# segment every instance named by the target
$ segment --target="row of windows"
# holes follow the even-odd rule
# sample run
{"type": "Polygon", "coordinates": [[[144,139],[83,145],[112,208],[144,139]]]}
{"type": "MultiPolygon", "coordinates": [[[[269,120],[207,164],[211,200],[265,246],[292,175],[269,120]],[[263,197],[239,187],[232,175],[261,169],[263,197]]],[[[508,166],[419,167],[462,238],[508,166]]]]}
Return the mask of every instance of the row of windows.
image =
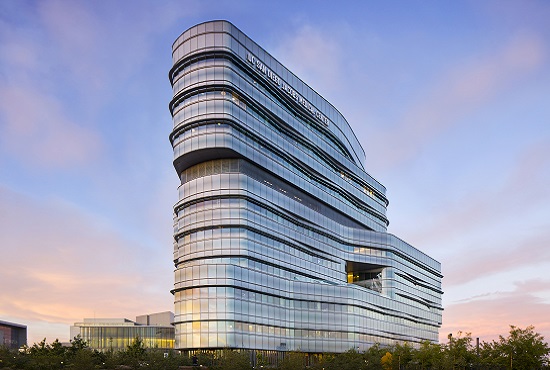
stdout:
{"type": "MultiPolygon", "coordinates": [[[[272,258],[275,252],[281,255],[298,257],[309,262],[332,269],[342,269],[342,263],[333,261],[299,246],[289,241],[274,237],[270,234],[262,233],[251,228],[232,227],[216,227],[193,232],[186,234],[183,238],[179,239],[177,245],[179,249],[185,249],[185,253],[188,258],[195,252],[210,249],[216,249],[229,250],[231,243],[235,243],[234,247],[251,250],[258,252],[262,250],[269,251],[269,254],[272,258]]],[[[239,210],[234,208],[228,208],[228,212],[234,212],[239,210]]],[[[220,207],[225,207],[223,206],[220,201],[220,207]]],[[[231,199],[237,202],[238,199],[231,199]]]]}
{"type": "MultiPolygon", "coordinates": [[[[202,288],[194,288],[176,292],[175,297],[176,302],[181,300],[186,305],[182,312],[189,312],[193,311],[193,304],[200,302],[205,299],[220,298],[238,299],[243,301],[254,302],[264,305],[269,305],[290,310],[303,310],[323,312],[342,313],[356,314],[378,320],[385,321],[389,319],[384,314],[374,311],[361,308],[356,306],[315,301],[289,299],[231,287],[206,287],[202,288]]],[[[201,307],[207,310],[209,305],[201,307]]],[[[199,305],[194,308],[201,309],[199,305]]]]}
{"type": "MultiPolygon", "coordinates": [[[[259,220],[270,220],[280,226],[278,227],[287,230],[293,230],[315,240],[316,248],[327,252],[333,247],[351,253],[359,255],[366,255],[380,257],[391,257],[391,253],[386,250],[373,247],[355,245],[347,243],[343,240],[337,238],[336,232],[330,236],[327,235],[321,230],[314,228],[308,224],[301,223],[296,218],[292,218],[287,214],[282,214],[269,206],[253,201],[253,198],[243,197],[227,197],[217,197],[211,200],[204,200],[177,208],[177,218],[179,226],[178,230],[191,230],[189,226],[206,219],[217,220],[234,217],[240,217],[242,214],[237,210],[244,209],[251,214],[257,214],[259,220]],[[216,214],[208,213],[207,216],[199,216],[199,214],[208,210],[216,211],[216,214]],[[235,212],[232,217],[232,211],[235,212]]],[[[226,234],[219,235],[225,229],[211,229],[203,231],[207,233],[213,232],[212,237],[215,238],[222,236],[222,239],[229,236],[226,234]]],[[[192,240],[185,235],[184,243],[192,240]]],[[[253,220],[256,218],[248,215],[246,217],[253,220]]],[[[285,253],[291,253],[291,251],[285,248],[285,253]]],[[[206,234],[205,238],[208,239],[210,234],[206,234]]],[[[364,235],[361,239],[366,242],[364,235]]],[[[178,233],[176,237],[178,240],[178,233]]]]}
{"type": "MultiPolygon", "coordinates": [[[[185,192],[190,195],[205,192],[206,188],[200,189],[200,185],[217,181],[215,186],[219,186],[219,189],[227,189],[238,186],[247,186],[241,188],[251,190],[254,188],[246,187],[253,184],[225,183],[225,180],[229,177],[208,177],[219,174],[245,174],[250,178],[258,180],[254,186],[258,190],[264,187],[269,187],[284,195],[289,200],[302,204],[316,212],[309,215],[311,222],[319,225],[315,219],[317,214],[323,215],[330,219],[323,222],[329,221],[332,229],[339,229],[343,226],[351,227],[357,230],[362,230],[365,226],[357,222],[350,217],[347,217],[340,212],[309,195],[300,189],[301,184],[289,185],[287,181],[283,181],[246,161],[242,161],[237,164],[238,168],[231,169],[220,162],[214,161],[194,166],[182,172],[181,177],[183,183],[180,189],[180,193],[185,192]],[[192,182],[189,186],[187,183],[202,177],[206,177],[203,181],[192,182]]],[[[311,188],[311,190],[318,190],[318,192],[323,192],[318,188],[311,188]]],[[[333,203],[341,203],[332,197],[333,203]]],[[[184,198],[186,194],[180,194],[180,199],[184,198]]],[[[301,180],[304,186],[307,186],[305,180],[301,180]]],[[[362,217],[365,222],[370,220],[362,217]]],[[[359,215],[365,216],[364,212],[359,215]]],[[[330,227],[327,225],[321,225],[325,227],[330,227]]],[[[285,210],[290,208],[283,207],[285,210]]],[[[282,202],[286,204],[287,200],[282,202]]]]}
{"type": "MultiPolygon", "coordinates": [[[[266,110],[276,114],[279,118],[285,122],[289,122],[293,128],[298,129],[301,135],[307,138],[305,143],[311,142],[318,146],[323,147],[320,143],[331,145],[330,146],[336,155],[341,159],[345,159],[344,163],[351,159],[344,145],[340,143],[338,139],[332,137],[333,133],[323,128],[297,112],[290,109],[285,105],[267,89],[255,80],[253,77],[246,73],[242,74],[243,70],[239,69],[234,69],[234,64],[226,59],[210,57],[209,59],[200,59],[189,66],[190,70],[176,81],[173,86],[175,96],[184,88],[188,88],[201,82],[208,81],[227,84],[228,82],[240,85],[236,88],[245,95],[252,97],[261,107],[265,107],[266,110]],[[300,126],[308,129],[306,130],[300,130],[300,126]],[[295,121],[301,125],[291,124],[295,121]]],[[[170,104],[175,115],[175,105],[181,104],[180,102],[181,98],[177,98],[170,104]]],[[[381,185],[374,180],[376,182],[374,186],[383,193],[385,190],[381,185]]],[[[350,163],[355,163],[352,159],[350,163]]]]}
{"type": "Polygon", "coordinates": [[[84,327],[79,327],[81,336],[88,344],[91,348],[100,350],[121,349],[125,349],[138,337],[142,340],[145,347],[152,348],[158,348],[167,349],[174,348],[174,328],[158,327],[84,327]]]}
{"type": "MultiPolygon", "coordinates": [[[[384,345],[390,345],[395,344],[397,340],[410,343],[421,341],[415,337],[409,337],[403,336],[399,338],[392,339],[378,335],[355,335],[353,340],[326,338],[303,337],[292,339],[284,339],[284,341],[279,337],[254,333],[250,334],[217,332],[217,333],[182,334],[176,336],[179,344],[180,348],[193,349],[232,348],[237,348],[273,351],[299,351],[319,353],[341,353],[351,349],[363,351],[368,349],[373,344],[378,343],[384,345]]],[[[431,334],[430,338],[437,338],[431,334]]]]}
{"type": "MultiPolygon", "coordinates": [[[[358,211],[370,218],[374,218],[381,225],[386,225],[387,220],[384,216],[386,208],[377,202],[370,202],[350,193],[350,191],[314,173],[314,171],[296,160],[294,156],[282,155],[280,151],[271,145],[243,130],[234,124],[217,122],[212,124],[203,124],[197,127],[188,127],[174,139],[174,152],[176,158],[188,152],[206,148],[240,146],[239,142],[221,135],[223,133],[235,135],[235,128],[239,134],[250,137],[244,140],[239,138],[247,146],[259,149],[264,154],[268,155],[280,165],[294,169],[294,173],[300,174],[303,181],[308,181],[308,188],[321,190],[323,194],[328,194],[358,211]]],[[[362,191],[370,196],[366,189],[362,191]]]]}
{"type": "MultiPolygon", "coordinates": [[[[339,271],[340,275],[338,280],[344,281],[344,261],[335,257],[330,259],[319,254],[310,252],[305,247],[301,247],[304,243],[295,243],[292,236],[276,235],[280,233],[288,234],[289,230],[285,230],[276,224],[266,226],[273,222],[262,217],[261,213],[254,215],[252,210],[241,208],[231,208],[220,205],[220,208],[215,208],[185,217],[180,219],[181,224],[186,226],[189,233],[177,238],[178,242],[175,247],[179,250],[179,256],[185,256],[185,258],[195,258],[197,253],[204,255],[213,251],[221,253],[229,253],[233,250],[242,253],[254,253],[259,256],[264,256],[271,260],[275,259],[278,263],[287,260],[301,267],[308,266],[308,270],[313,268],[326,276],[332,275],[328,269],[339,271]],[[201,224],[200,218],[211,220],[210,226],[201,224]],[[237,224],[248,224],[247,228],[240,228],[237,224]],[[200,231],[193,231],[198,226],[200,231]],[[199,213],[201,217],[196,218],[199,213]]],[[[389,261],[386,257],[388,252],[365,247],[361,252],[365,256],[369,256],[380,263],[389,261]]],[[[312,240],[308,240],[308,244],[323,249],[328,253],[335,253],[333,246],[323,246],[312,240]]]]}
{"type": "MultiPolygon", "coordinates": [[[[287,296],[289,291],[306,294],[310,300],[317,300],[337,305],[354,303],[361,306],[364,299],[370,304],[369,312],[373,310],[385,311],[385,307],[405,313],[416,320],[436,320],[434,314],[439,314],[439,310],[428,310],[426,306],[411,305],[409,301],[389,299],[375,292],[357,287],[352,290],[349,284],[343,283],[336,285],[322,285],[319,280],[309,278],[305,275],[275,268],[271,270],[259,261],[255,261],[245,257],[215,257],[190,261],[179,266],[175,271],[176,291],[199,285],[235,285],[256,289],[266,290],[276,297],[283,299],[287,296]]],[[[385,279],[382,286],[391,285],[392,281],[385,279]]],[[[292,301],[285,301],[284,306],[290,305],[289,308],[297,308],[292,306],[292,301]]],[[[412,288],[410,294],[418,294],[412,288]]],[[[434,297],[432,301],[439,302],[434,297]]],[[[226,307],[222,311],[224,311],[230,307],[226,307]]]]}
{"type": "MultiPolygon", "coordinates": [[[[183,264],[178,263],[178,270],[176,270],[176,289],[180,284],[189,285],[185,282],[194,283],[195,281],[208,279],[215,283],[223,282],[227,279],[246,280],[246,277],[252,275],[253,271],[261,272],[261,278],[254,283],[275,287],[283,279],[289,281],[297,281],[318,284],[336,284],[327,280],[329,278],[336,279],[332,276],[324,276],[325,279],[313,276],[315,271],[305,269],[309,267],[297,262],[297,258],[289,258],[285,261],[276,261],[281,264],[281,267],[274,267],[273,265],[248,258],[239,258],[236,264],[227,266],[224,262],[217,266],[211,263],[216,257],[208,256],[209,265],[194,266],[188,261],[183,264]],[[235,266],[244,267],[242,268],[236,268],[235,266]]],[[[241,249],[225,250],[224,256],[232,252],[235,256],[244,251],[241,249]]],[[[196,262],[195,258],[192,262],[196,262]]]]}
{"type": "MultiPolygon", "coordinates": [[[[326,330],[287,329],[274,326],[235,321],[196,321],[179,324],[182,337],[197,344],[188,347],[217,347],[210,342],[216,339],[216,334],[222,334],[228,347],[241,347],[236,339],[242,337],[238,334],[244,334],[243,339],[250,335],[260,340],[270,339],[275,341],[276,345],[283,343],[290,345],[291,349],[298,349],[291,344],[302,339],[315,340],[324,340],[328,342],[337,343],[344,341],[354,342],[363,345],[378,343],[385,344],[391,344],[398,340],[418,343],[427,337],[435,341],[437,340],[437,332],[431,331],[425,331],[413,328],[404,329],[401,335],[393,334],[380,329],[372,328],[369,333],[359,332],[346,332],[326,330]]],[[[275,349],[273,345],[270,349],[275,349]]]]}
{"type": "Polygon", "coordinates": [[[0,348],[4,346],[8,348],[16,349],[21,346],[26,344],[27,331],[26,328],[15,326],[8,325],[4,325],[0,324],[0,348]]]}

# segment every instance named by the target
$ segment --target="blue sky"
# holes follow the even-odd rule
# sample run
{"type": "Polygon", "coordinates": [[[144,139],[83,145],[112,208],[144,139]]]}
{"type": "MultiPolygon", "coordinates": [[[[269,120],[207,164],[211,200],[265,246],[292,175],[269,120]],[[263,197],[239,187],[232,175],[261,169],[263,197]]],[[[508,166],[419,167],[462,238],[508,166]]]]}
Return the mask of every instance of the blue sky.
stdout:
{"type": "Polygon", "coordinates": [[[172,309],[172,205],[176,201],[178,180],[171,162],[168,70],[171,66],[171,46],[176,37],[191,25],[207,20],[227,18],[338,108],[351,124],[366,152],[366,170],[386,186],[389,199],[390,231],[440,261],[444,275],[444,312],[441,339],[460,330],[487,341],[507,332],[509,324],[534,327],[549,339],[550,333],[550,159],[550,4],[546,1],[299,1],[24,1],[0,1],[0,279],[0,319],[28,325],[30,344],[43,338],[69,340],[69,325],[86,317],[133,317],[146,313],[172,309]]]}

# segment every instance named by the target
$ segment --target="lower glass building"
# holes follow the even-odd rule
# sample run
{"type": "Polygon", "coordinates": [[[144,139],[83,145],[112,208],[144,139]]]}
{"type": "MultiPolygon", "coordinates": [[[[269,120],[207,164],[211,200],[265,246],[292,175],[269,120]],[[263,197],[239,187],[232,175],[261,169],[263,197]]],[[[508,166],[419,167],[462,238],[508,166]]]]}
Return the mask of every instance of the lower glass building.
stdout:
{"type": "Polygon", "coordinates": [[[169,106],[173,119],[173,129],[170,139],[174,152],[174,166],[180,179],[178,202],[174,205],[175,320],[177,349],[187,351],[229,348],[263,351],[343,352],[352,348],[363,350],[374,344],[417,343],[426,340],[437,342],[442,313],[441,264],[387,231],[386,209],[388,205],[384,187],[366,172],[364,151],[346,120],[334,107],[233,25],[225,21],[213,21],[194,26],[179,36],[173,45],[173,66],[169,74],[174,94],[169,106]]]}
{"type": "Polygon", "coordinates": [[[71,340],[79,335],[86,342],[89,348],[103,352],[111,351],[126,350],[138,337],[143,343],[144,347],[152,349],[166,350],[170,350],[174,349],[174,340],[175,330],[172,324],[174,317],[172,312],[167,311],[158,313],[137,316],[135,322],[125,318],[85,318],[82,322],[78,322],[70,327],[70,336],[71,340]]]}

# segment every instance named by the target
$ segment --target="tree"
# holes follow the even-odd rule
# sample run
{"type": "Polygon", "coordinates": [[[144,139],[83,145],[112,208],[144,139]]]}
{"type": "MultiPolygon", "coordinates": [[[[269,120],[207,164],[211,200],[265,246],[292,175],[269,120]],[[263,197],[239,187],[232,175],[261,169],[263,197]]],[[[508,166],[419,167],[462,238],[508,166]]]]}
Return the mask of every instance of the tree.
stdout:
{"type": "Polygon", "coordinates": [[[504,363],[511,368],[520,370],[525,369],[539,369],[549,365],[549,360],[550,350],[542,335],[535,332],[533,326],[529,326],[524,329],[511,325],[509,334],[507,338],[500,336],[498,342],[493,343],[493,349],[500,353],[500,364],[504,363]]]}
{"type": "Polygon", "coordinates": [[[262,353],[260,352],[256,354],[256,367],[258,368],[262,368],[269,365],[269,358],[262,353]]]}
{"type": "Polygon", "coordinates": [[[480,344],[479,359],[479,363],[483,369],[506,368],[507,360],[503,356],[501,359],[501,351],[499,342],[494,341],[490,342],[483,342],[480,344]]]}
{"type": "Polygon", "coordinates": [[[121,359],[123,364],[135,369],[142,367],[145,363],[146,348],[145,347],[142,339],[136,336],[130,345],[128,345],[125,351],[121,353],[120,359],[121,359]]]}
{"type": "Polygon", "coordinates": [[[83,370],[92,370],[96,368],[96,365],[99,365],[99,361],[97,361],[97,358],[92,350],[85,348],[75,353],[75,354],[69,361],[70,366],[76,369],[83,370]]]}
{"type": "Polygon", "coordinates": [[[6,346],[0,346],[0,369],[6,368],[10,369],[11,368],[16,368],[17,364],[18,356],[19,358],[17,351],[13,350],[6,346]]]}
{"type": "Polygon", "coordinates": [[[98,365],[102,363],[101,358],[98,353],[93,351],[89,349],[86,341],[78,334],[71,342],[71,346],[66,351],[66,364],[80,370],[92,370],[98,365]]]}
{"type": "Polygon", "coordinates": [[[215,370],[231,370],[235,369],[244,370],[252,370],[252,366],[250,360],[249,353],[242,351],[237,351],[228,349],[224,349],[221,356],[214,367],[215,370]]]}
{"type": "Polygon", "coordinates": [[[73,338],[74,339],[70,341],[71,344],[70,351],[74,353],[78,352],[78,351],[89,347],[86,341],[78,334],[77,336],[73,338]]]}
{"type": "Polygon", "coordinates": [[[154,349],[147,351],[145,361],[150,369],[161,370],[177,370],[180,365],[189,365],[189,360],[183,356],[178,355],[171,351],[166,352],[158,349],[154,349]]]}
{"type": "Polygon", "coordinates": [[[336,355],[332,361],[327,365],[330,365],[324,368],[334,370],[361,370],[365,368],[365,361],[362,353],[359,352],[352,348],[346,352],[336,355]]]}
{"type": "Polygon", "coordinates": [[[66,349],[61,343],[58,339],[55,339],[50,346],[50,351],[53,356],[58,356],[56,357],[64,358],[66,354],[66,349]]]}
{"type": "Polygon", "coordinates": [[[399,369],[406,368],[408,364],[412,361],[413,357],[413,347],[409,343],[405,342],[404,344],[397,343],[391,350],[393,359],[392,369],[399,369]]]}
{"type": "Polygon", "coordinates": [[[439,344],[435,344],[427,340],[422,342],[419,349],[416,350],[413,355],[413,362],[418,366],[416,367],[422,370],[427,369],[443,369],[442,353],[442,349],[439,344]]]}
{"type": "Polygon", "coordinates": [[[283,359],[279,363],[277,367],[278,370],[303,370],[305,366],[304,360],[305,358],[303,353],[299,352],[293,352],[286,352],[283,359]]]}
{"type": "Polygon", "coordinates": [[[26,367],[28,369],[38,369],[42,370],[53,369],[59,369],[64,365],[65,353],[65,349],[57,339],[51,344],[46,343],[46,337],[42,341],[29,348],[29,353],[30,359],[26,367]]]}
{"type": "Polygon", "coordinates": [[[199,351],[192,357],[195,357],[197,361],[197,365],[207,366],[210,367],[214,365],[214,357],[212,353],[212,352],[203,351],[199,351]]]}
{"type": "Polygon", "coordinates": [[[382,357],[381,359],[381,363],[384,370],[390,370],[392,369],[393,357],[391,353],[390,352],[386,352],[382,357]]]}
{"type": "Polygon", "coordinates": [[[310,362],[309,367],[308,369],[317,370],[324,370],[328,369],[329,364],[336,356],[336,354],[332,353],[322,353],[321,355],[310,358],[310,362]],[[311,361],[312,358],[313,361],[311,361]]]}
{"type": "Polygon", "coordinates": [[[126,351],[128,355],[129,356],[135,358],[142,359],[146,353],[146,349],[144,345],[143,340],[139,337],[137,335],[131,344],[127,346],[127,350],[126,351]]]}
{"type": "Polygon", "coordinates": [[[381,359],[387,351],[387,349],[380,346],[380,344],[375,344],[367,349],[364,354],[365,368],[368,370],[383,370],[381,359]]]}
{"type": "Polygon", "coordinates": [[[443,352],[445,368],[460,369],[471,368],[478,361],[472,345],[472,338],[470,333],[466,333],[463,337],[463,334],[460,330],[454,338],[451,334],[449,337],[449,345],[443,347],[444,351],[443,352]]]}
{"type": "MultiPolygon", "coordinates": [[[[323,354],[315,364],[310,364],[309,370],[387,370],[394,369],[423,370],[472,369],[497,370],[512,369],[541,369],[549,367],[550,350],[542,335],[536,333],[532,325],[524,329],[511,325],[508,337],[499,336],[499,340],[480,344],[479,356],[468,332],[465,336],[460,332],[445,344],[435,344],[425,340],[417,349],[406,343],[386,347],[376,344],[362,353],[354,349],[338,354],[323,354]]],[[[164,351],[156,349],[146,349],[142,340],[138,337],[123,351],[108,351],[103,353],[89,349],[86,342],[80,337],[75,337],[68,348],[62,346],[58,339],[49,344],[44,340],[20,351],[0,347],[0,369],[26,369],[35,370],[64,369],[68,368],[81,370],[104,369],[143,369],[176,370],[181,365],[190,364],[191,360],[172,351],[166,357],[164,351]]],[[[246,351],[238,351],[226,349],[219,358],[214,358],[213,352],[197,352],[198,364],[207,366],[213,370],[251,370],[250,353],[246,351]]],[[[298,352],[288,352],[278,365],[277,370],[305,370],[305,354],[298,352]]],[[[257,356],[258,363],[270,368],[263,357],[257,356]]]]}

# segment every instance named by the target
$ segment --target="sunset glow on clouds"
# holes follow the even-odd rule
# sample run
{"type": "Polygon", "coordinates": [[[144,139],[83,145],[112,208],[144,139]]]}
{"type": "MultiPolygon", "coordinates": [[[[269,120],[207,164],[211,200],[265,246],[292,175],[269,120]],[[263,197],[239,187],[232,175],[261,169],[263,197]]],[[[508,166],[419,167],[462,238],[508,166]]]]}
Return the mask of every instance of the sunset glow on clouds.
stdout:
{"type": "Polygon", "coordinates": [[[180,33],[197,22],[227,18],[265,48],[335,106],[349,121],[367,154],[366,170],[386,186],[389,199],[389,230],[442,263],[445,312],[439,340],[459,330],[488,341],[508,332],[508,325],[533,326],[549,340],[550,334],[550,135],[550,4],[544,1],[488,1],[373,3],[274,2],[261,5],[252,1],[216,2],[185,1],[139,2],[29,1],[0,1],[0,226],[1,270],[0,319],[28,325],[30,344],[43,338],[69,340],[69,325],[86,317],[128,317],[172,309],[172,206],[177,197],[178,179],[172,167],[172,154],[168,138],[172,125],[167,106],[172,95],[167,76],[171,63],[171,44],[180,33]]]}

